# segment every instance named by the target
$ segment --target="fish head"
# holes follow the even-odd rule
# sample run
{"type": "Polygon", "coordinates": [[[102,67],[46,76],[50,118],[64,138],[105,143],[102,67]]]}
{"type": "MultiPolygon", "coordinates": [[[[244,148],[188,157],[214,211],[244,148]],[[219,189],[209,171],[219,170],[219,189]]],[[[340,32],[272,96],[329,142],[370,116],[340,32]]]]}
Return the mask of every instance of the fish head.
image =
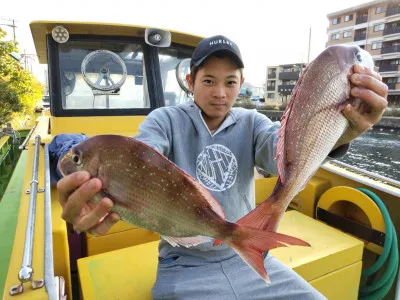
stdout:
{"type": "Polygon", "coordinates": [[[334,45],[328,47],[325,51],[335,59],[338,66],[341,72],[351,70],[351,67],[356,64],[359,64],[370,69],[374,69],[374,62],[371,55],[368,52],[356,45],[334,45]]]}
{"type": "Polygon", "coordinates": [[[64,156],[61,160],[59,164],[59,169],[62,175],[65,176],[73,173],[79,171],[86,171],[90,173],[91,177],[97,177],[98,171],[100,164],[101,158],[100,160],[101,151],[95,151],[101,149],[101,141],[94,141],[94,138],[90,138],[79,143],[73,146],[64,156]]]}
{"type": "MultiPolygon", "coordinates": [[[[350,92],[352,87],[350,77],[354,72],[353,66],[357,64],[361,65],[372,70],[374,67],[374,62],[370,54],[356,45],[345,45],[344,44],[328,46],[324,51],[307,66],[298,81],[293,91],[292,97],[296,94],[297,101],[291,105],[299,106],[299,112],[304,112],[304,105],[311,105],[315,106],[315,112],[321,111],[328,108],[332,105],[337,106],[337,111],[341,111],[346,104],[354,101],[350,92]]],[[[289,104],[288,109],[292,110],[289,104]]]]}
{"type": "MultiPolygon", "coordinates": [[[[336,59],[340,72],[346,74],[348,78],[353,72],[352,66],[357,64],[370,69],[374,71],[374,62],[372,56],[368,52],[356,45],[337,45],[326,48],[332,55],[336,59]]],[[[352,105],[357,109],[361,104],[361,100],[352,97],[350,93],[350,89],[347,89],[347,97],[352,105]]],[[[338,109],[340,112],[345,106],[347,102],[343,102],[338,109]]],[[[350,81],[348,81],[348,86],[351,87],[350,81]]]]}

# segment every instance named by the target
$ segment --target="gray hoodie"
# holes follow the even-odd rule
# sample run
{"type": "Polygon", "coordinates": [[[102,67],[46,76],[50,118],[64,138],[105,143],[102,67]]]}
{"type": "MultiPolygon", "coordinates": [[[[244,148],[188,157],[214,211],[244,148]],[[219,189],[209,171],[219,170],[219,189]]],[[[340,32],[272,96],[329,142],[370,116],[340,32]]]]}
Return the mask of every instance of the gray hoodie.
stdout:
{"type": "MultiPolygon", "coordinates": [[[[192,176],[211,192],[221,205],[228,221],[236,221],[255,208],[254,166],[256,166],[270,173],[277,174],[276,162],[274,158],[280,123],[272,121],[255,110],[249,110],[241,108],[232,108],[224,122],[214,133],[210,132],[201,114],[200,109],[193,101],[175,106],[156,109],[151,113],[139,127],[139,134],[135,137],[163,153],[166,157],[192,176]]],[[[210,243],[205,243],[189,249],[182,247],[173,247],[162,239],[159,248],[161,258],[184,255],[214,261],[234,254],[225,244],[215,247],[210,243]],[[206,251],[207,250],[224,250],[222,251],[206,251]]]]}

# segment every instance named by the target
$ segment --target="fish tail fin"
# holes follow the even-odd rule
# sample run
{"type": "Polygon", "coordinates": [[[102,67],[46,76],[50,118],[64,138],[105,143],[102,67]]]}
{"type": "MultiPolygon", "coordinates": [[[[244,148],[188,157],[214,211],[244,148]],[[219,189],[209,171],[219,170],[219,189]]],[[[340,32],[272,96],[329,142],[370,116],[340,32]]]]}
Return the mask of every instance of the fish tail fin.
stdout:
{"type": "MultiPolygon", "coordinates": [[[[286,208],[281,205],[276,205],[278,199],[278,195],[275,191],[278,189],[276,187],[273,193],[261,204],[252,211],[240,219],[236,222],[237,224],[262,230],[270,232],[276,232],[277,228],[286,208]]],[[[224,243],[220,240],[215,240],[214,246],[224,243]]]]}
{"type": "Polygon", "coordinates": [[[289,244],[290,245],[311,246],[308,243],[296,238],[282,234],[271,232],[236,224],[231,224],[236,227],[232,236],[226,240],[229,244],[248,265],[253,268],[266,283],[269,284],[270,280],[266,270],[265,271],[263,253],[271,249],[279,247],[285,247],[289,244]]]}
{"type": "MultiPolygon", "coordinates": [[[[271,203],[268,201],[272,196],[266,200],[255,209],[240,219],[236,222],[237,224],[262,230],[267,231],[275,232],[283,212],[273,209],[271,203]]],[[[215,246],[220,245],[224,241],[216,239],[213,245],[215,246]]]]}
{"type": "Polygon", "coordinates": [[[270,197],[252,211],[237,221],[237,223],[243,225],[264,230],[269,231],[276,231],[279,224],[280,220],[283,215],[284,211],[280,206],[273,204],[277,202],[272,198],[276,197],[272,194],[270,197]]]}
{"type": "Polygon", "coordinates": [[[277,182],[271,195],[253,210],[243,217],[236,222],[239,224],[244,225],[268,231],[276,231],[282,216],[291,200],[281,199],[282,195],[283,183],[280,176],[277,182]]]}

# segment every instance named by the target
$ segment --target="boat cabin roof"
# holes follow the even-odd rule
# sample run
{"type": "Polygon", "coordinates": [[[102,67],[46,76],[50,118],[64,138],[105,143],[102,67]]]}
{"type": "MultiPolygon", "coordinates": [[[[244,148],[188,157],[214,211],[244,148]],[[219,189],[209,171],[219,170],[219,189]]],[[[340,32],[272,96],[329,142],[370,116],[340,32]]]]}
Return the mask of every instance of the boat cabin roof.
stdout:
{"type": "MultiPolygon", "coordinates": [[[[144,37],[145,29],[148,27],[135,25],[111,23],[89,22],[56,21],[44,21],[43,20],[30,22],[30,26],[36,50],[40,63],[45,64],[47,63],[46,47],[47,47],[46,37],[52,33],[53,28],[60,25],[66,28],[70,35],[90,35],[113,36],[136,37],[144,37]]],[[[202,38],[202,37],[195,35],[184,33],[178,31],[168,30],[171,34],[171,42],[173,43],[186,45],[195,47],[202,38]]]]}

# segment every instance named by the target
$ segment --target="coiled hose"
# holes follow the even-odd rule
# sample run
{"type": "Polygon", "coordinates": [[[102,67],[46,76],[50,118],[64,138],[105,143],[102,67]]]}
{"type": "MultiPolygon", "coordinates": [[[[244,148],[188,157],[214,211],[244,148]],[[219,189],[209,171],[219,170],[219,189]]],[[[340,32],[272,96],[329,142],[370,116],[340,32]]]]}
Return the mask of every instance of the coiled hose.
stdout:
{"type": "MultiPolygon", "coordinates": [[[[383,216],[385,224],[386,234],[383,251],[378,260],[370,267],[362,271],[361,277],[364,278],[370,276],[380,270],[389,256],[389,258],[386,269],[382,275],[377,281],[370,285],[365,285],[360,287],[359,300],[375,300],[382,299],[386,296],[394,282],[399,266],[399,259],[397,235],[391,219],[386,207],[380,198],[375,193],[363,188],[359,188],[357,189],[370,197],[379,207],[383,216]]],[[[397,292],[396,300],[400,300],[397,292]]],[[[399,289],[399,279],[396,287],[399,289]]]]}

